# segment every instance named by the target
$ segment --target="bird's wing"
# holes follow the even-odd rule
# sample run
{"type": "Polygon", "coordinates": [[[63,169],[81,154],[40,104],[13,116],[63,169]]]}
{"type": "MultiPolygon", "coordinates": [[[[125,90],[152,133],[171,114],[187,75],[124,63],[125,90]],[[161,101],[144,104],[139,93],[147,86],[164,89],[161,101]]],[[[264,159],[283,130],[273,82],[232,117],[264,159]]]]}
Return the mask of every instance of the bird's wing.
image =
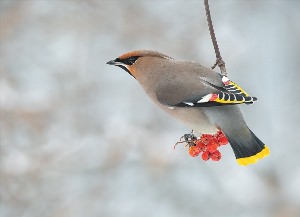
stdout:
{"type": "Polygon", "coordinates": [[[159,102],[167,106],[172,107],[209,107],[214,106],[233,105],[245,103],[246,104],[251,104],[258,99],[257,98],[249,96],[243,89],[233,82],[228,79],[228,78],[217,73],[215,73],[208,76],[197,76],[191,79],[187,79],[175,77],[164,82],[160,82],[156,87],[156,95],[159,102]]]}

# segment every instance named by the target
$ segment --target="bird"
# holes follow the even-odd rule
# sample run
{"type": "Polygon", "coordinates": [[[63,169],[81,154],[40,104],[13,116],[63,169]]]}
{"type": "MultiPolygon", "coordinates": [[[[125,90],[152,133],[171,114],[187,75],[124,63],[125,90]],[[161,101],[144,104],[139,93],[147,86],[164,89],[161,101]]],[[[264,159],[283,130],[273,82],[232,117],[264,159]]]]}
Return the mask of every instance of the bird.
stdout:
{"type": "Polygon", "coordinates": [[[268,147],[249,129],[244,119],[239,106],[241,104],[251,104],[257,100],[257,97],[252,97],[239,86],[227,77],[219,73],[196,62],[175,60],[175,59],[158,51],[144,50],[135,50],[123,54],[113,60],[107,62],[107,64],[120,67],[132,76],[140,85],[145,92],[155,104],[163,110],[189,127],[202,134],[214,134],[220,130],[225,134],[234,153],[238,164],[244,166],[255,163],[256,161],[269,155],[270,151],[268,147]]]}

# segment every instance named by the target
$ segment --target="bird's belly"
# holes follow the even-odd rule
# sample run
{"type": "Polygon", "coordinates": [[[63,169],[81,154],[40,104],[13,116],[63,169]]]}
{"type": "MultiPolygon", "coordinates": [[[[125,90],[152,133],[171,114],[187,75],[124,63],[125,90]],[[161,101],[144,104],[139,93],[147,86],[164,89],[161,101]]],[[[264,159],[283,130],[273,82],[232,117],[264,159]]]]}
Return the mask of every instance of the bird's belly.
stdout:
{"type": "Polygon", "coordinates": [[[160,106],[161,108],[175,118],[179,120],[192,129],[199,133],[210,134],[215,134],[218,130],[215,125],[212,124],[209,120],[202,109],[203,108],[182,108],[178,107],[174,108],[171,109],[165,106],[160,106]]]}

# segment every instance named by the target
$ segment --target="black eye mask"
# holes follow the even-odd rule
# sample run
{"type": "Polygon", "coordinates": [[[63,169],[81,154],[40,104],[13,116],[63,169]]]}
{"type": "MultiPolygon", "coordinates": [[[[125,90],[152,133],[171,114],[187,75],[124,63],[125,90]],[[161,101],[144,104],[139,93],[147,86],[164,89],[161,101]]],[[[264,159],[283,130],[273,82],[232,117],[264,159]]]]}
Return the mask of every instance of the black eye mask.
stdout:
{"type": "Polygon", "coordinates": [[[121,60],[121,59],[118,58],[114,61],[124,63],[126,65],[133,65],[140,56],[132,56],[126,59],[121,60]]]}

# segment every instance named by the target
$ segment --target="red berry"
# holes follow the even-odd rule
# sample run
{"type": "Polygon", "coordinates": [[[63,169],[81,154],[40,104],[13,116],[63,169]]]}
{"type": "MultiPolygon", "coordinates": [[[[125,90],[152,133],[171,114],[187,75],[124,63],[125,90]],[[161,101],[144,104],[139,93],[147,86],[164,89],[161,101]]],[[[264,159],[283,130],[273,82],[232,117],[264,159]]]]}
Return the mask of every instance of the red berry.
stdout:
{"type": "Polygon", "coordinates": [[[201,149],[197,146],[190,146],[189,148],[189,152],[190,156],[195,157],[199,155],[201,151],[201,149]]]}
{"type": "Polygon", "coordinates": [[[209,160],[210,156],[210,153],[207,151],[206,151],[202,153],[202,159],[205,161],[209,160]]]}
{"type": "Polygon", "coordinates": [[[202,151],[206,150],[206,146],[201,140],[197,140],[196,142],[196,146],[199,147],[202,151]]]}
{"type": "Polygon", "coordinates": [[[219,146],[228,144],[228,141],[226,137],[223,133],[222,131],[218,131],[214,136],[214,138],[216,138],[218,140],[219,146]]]}
{"type": "Polygon", "coordinates": [[[218,138],[223,137],[223,135],[222,131],[219,131],[213,136],[218,139],[218,138]]]}
{"type": "Polygon", "coordinates": [[[209,134],[202,134],[201,138],[200,139],[203,143],[207,144],[212,138],[213,140],[213,136],[209,134]]]}
{"type": "Polygon", "coordinates": [[[211,140],[207,145],[207,151],[209,151],[211,153],[215,151],[216,151],[219,146],[218,142],[215,138],[211,140]]]}
{"type": "Polygon", "coordinates": [[[228,144],[228,139],[224,136],[219,138],[218,137],[218,142],[220,145],[224,145],[228,144]]]}
{"type": "Polygon", "coordinates": [[[220,160],[222,156],[220,152],[221,151],[216,150],[215,152],[211,153],[211,156],[210,156],[213,161],[219,161],[220,160]]]}

